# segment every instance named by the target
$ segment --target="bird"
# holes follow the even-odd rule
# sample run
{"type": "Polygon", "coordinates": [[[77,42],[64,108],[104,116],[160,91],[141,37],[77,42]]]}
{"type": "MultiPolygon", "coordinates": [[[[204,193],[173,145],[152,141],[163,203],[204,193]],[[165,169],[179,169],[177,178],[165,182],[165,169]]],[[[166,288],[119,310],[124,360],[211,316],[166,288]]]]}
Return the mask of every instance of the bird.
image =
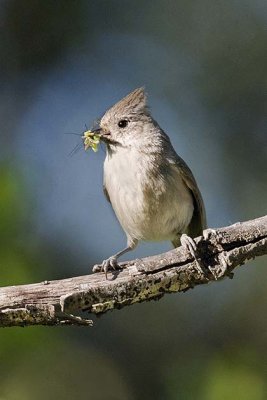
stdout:
{"type": "Polygon", "coordinates": [[[170,241],[174,247],[185,246],[196,259],[196,245],[193,238],[201,235],[206,226],[206,213],[202,196],[192,172],[183,159],[176,152],[168,136],[154,119],[147,104],[147,95],[143,87],[134,90],[106,111],[100,120],[98,126],[94,131],[106,145],[106,155],[103,168],[103,188],[107,199],[110,203],[121,226],[127,236],[127,246],[102,262],[101,269],[106,275],[110,269],[116,269],[118,265],[118,258],[124,254],[136,248],[139,241],[170,241]]]}

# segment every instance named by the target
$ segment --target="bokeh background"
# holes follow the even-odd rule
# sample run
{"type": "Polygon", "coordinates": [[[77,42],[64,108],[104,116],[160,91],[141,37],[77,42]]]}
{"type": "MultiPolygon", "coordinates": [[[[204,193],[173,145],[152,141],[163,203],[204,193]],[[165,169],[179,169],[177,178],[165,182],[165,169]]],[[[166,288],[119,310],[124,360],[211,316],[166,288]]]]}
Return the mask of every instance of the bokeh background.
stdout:
{"type": "MultiPolygon", "coordinates": [[[[134,0],[57,1],[47,0],[0,0],[0,124],[0,281],[2,286],[62,278],[87,273],[90,266],[122,248],[125,243],[125,237],[102,193],[102,166],[105,154],[104,149],[96,153],[80,151],[70,158],[69,153],[79,142],[79,137],[63,133],[82,133],[85,123],[89,127],[115,102],[135,88],[145,85],[154,117],[170,136],[176,150],[189,164],[199,183],[206,204],[209,227],[218,227],[266,214],[267,176],[267,114],[266,103],[267,81],[267,3],[263,0],[134,0]]],[[[182,399],[219,400],[224,399],[261,400],[267,398],[267,319],[266,256],[235,272],[235,279],[197,288],[184,294],[170,295],[159,301],[134,306],[96,318],[94,328],[36,327],[0,330],[0,400],[85,399],[101,400],[182,399]]],[[[136,257],[159,253],[170,248],[169,243],[155,244],[146,243],[130,255],[136,257]]]]}

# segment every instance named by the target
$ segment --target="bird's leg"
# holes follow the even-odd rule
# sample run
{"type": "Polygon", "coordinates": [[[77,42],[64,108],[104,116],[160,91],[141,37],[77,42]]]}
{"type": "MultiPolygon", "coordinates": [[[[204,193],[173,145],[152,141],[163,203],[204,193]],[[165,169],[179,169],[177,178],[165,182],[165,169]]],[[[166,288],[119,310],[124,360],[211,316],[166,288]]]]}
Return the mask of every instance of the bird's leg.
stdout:
{"type": "MultiPolygon", "coordinates": [[[[114,271],[118,267],[118,263],[117,261],[119,257],[128,252],[132,250],[137,246],[138,242],[136,239],[128,238],[127,243],[127,247],[108,258],[109,259],[103,260],[101,267],[101,271],[105,273],[106,278],[107,280],[107,274],[108,270],[112,268],[114,271]]],[[[95,272],[99,269],[94,267],[93,270],[93,272],[95,272]]]]}

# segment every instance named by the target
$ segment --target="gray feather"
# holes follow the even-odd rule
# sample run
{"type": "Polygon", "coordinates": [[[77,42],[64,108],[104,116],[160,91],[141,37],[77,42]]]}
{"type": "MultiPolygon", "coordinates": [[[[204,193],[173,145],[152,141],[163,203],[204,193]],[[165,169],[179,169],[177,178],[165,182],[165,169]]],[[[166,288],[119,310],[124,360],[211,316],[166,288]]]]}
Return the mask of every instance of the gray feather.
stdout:
{"type": "Polygon", "coordinates": [[[201,235],[203,230],[206,228],[206,216],[204,204],[203,199],[195,179],[190,169],[183,160],[178,157],[179,160],[178,165],[179,171],[185,184],[189,188],[193,198],[194,206],[194,210],[193,215],[187,230],[188,235],[194,238],[201,235]]]}

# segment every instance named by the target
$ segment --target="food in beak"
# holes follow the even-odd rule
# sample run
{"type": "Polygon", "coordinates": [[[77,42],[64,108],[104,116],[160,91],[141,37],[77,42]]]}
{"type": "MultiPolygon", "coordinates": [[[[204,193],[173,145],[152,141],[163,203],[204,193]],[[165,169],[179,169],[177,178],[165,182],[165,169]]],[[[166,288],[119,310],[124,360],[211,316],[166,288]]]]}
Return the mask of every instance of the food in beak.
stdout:
{"type": "Polygon", "coordinates": [[[100,138],[101,136],[100,134],[93,131],[92,131],[89,130],[85,131],[82,137],[82,138],[84,142],[84,147],[85,151],[86,151],[91,148],[94,152],[97,152],[98,150],[98,146],[100,142],[100,138]]]}

